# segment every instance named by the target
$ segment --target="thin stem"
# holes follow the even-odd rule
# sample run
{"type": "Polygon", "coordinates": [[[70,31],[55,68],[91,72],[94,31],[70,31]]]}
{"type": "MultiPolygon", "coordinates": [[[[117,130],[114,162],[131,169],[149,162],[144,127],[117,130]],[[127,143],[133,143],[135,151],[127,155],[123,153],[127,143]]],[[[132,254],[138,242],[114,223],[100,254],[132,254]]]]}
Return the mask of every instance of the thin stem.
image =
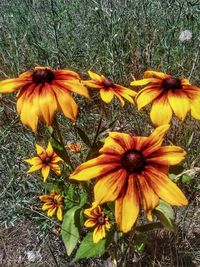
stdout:
{"type": "Polygon", "coordinates": [[[74,168],[69,156],[65,147],[65,146],[62,135],[60,129],[59,125],[56,118],[54,120],[54,127],[56,131],[56,133],[59,139],[60,143],[63,148],[65,159],[66,157],[66,161],[70,166],[73,171],[74,169],[74,168]]]}

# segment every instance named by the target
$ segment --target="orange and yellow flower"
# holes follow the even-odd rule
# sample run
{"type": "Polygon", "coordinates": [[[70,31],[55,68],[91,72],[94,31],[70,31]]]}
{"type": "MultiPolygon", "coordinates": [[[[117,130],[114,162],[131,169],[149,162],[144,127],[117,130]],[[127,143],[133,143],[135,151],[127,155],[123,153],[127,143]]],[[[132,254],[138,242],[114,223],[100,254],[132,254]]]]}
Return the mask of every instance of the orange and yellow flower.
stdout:
{"type": "Polygon", "coordinates": [[[146,71],[144,74],[144,79],[140,80],[136,80],[131,83],[132,86],[145,86],[143,89],[139,91],[136,97],[136,100],[139,110],[148,104],[152,102],[152,108],[150,114],[151,119],[154,125],[158,125],[157,126],[169,123],[172,117],[173,112],[179,119],[183,121],[190,110],[192,116],[196,119],[200,120],[200,88],[197,87],[190,84],[188,80],[184,78],[176,78],[170,75],[161,72],[151,71],[146,71]]]}
{"type": "Polygon", "coordinates": [[[106,103],[110,103],[114,96],[115,95],[120,101],[122,106],[124,106],[125,102],[124,99],[128,100],[130,103],[134,104],[134,100],[133,100],[136,94],[136,92],[128,88],[122,86],[118,84],[115,84],[102,75],[99,75],[90,71],[87,72],[92,80],[82,81],[83,84],[87,86],[92,88],[99,89],[100,91],[100,96],[102,100],[106,103]]]}
{"type": "Polygon", "coordinates": [[[63,160],[59,157],[57,155],[53,150],[53,149],[50,143],[49,142],[47,149],[45,150],[44,148],[37,144],[36,145],[37,156],[29,159],[27,159],[24,161],[28,163],[32,165],[34,165],[26,172],[29,173],[40,170],[43,177],[45,183],[51,169],[53,171],[58,175],[62,174],[61,173],[60,166],[59,168],[58,162],[63,160]]]}
{"type": "Polygon", "coordinates": [[[77,143],[71,143],[67,144],[67,148],[72,152],[77,153],[81,152],[82,146],[83,145],[79,142],[75,142],[77,143]]]}
{"type": "Polygon", "coordinates": [[[172,205],[182,206],[187,204],[188,202],[181,190],[168,177],[168,169],[170,165],[175,165],[179,163],[183,160],[186,153],[182,148],[175,146],[161,146],[164,139],[164,135],[169,130],[169,125],[164,125],[155,129],[153,133],[148,137],[134,136],[125,133],[111,132],[105,140],[105,144],[99,151],[101,155],[82,164],[71,174],[70,178],[81,181],[85,181],[93,178],[97,178],[94,188],[94,202],[96,206],[111,201],[115,201],[115,216],[119,229],[124,232],[130,231],[138,216],[141,207],[143,207],[149,220],[152,220],[152,211],[158,204],[160,198],[172,205]]]}
{"type": "Polygon", "coordinates": [[[42,206],[42,210],[45,211],[47,210],[47,216],[52,217],[56,212],[57,217],[59,221],[62,221],[62,206],[63,204],[62,199],[62,195],[57,193],[53,191],[49,194],[51,195],[42,195],[38,198],[43,202],[45,202],[46,203],[42,206]]]}
{"type": "Polygon", "coordinates": [[[23,73],[17,78],[4,80],[0,82],[0,93],[10,93],[19,90],[17,96],[17,110],[20,115],[21,120],[24,125],[31,127],[33,131],[37,131],[38,120],[45,122],[47,126],[50,126],[53,122],[57,110],[62,111],[66,117],[70,118],[74,122],[77,115],[77,105],[74,100],[71,93],[74,92],[89,98],[87,88],[82,84],[81,84],[79,75],[72,71],[62,69],[60,70],[53,70],[47,67],[35,67],[34,71],[28,71],[23,73]]]}
{"type": "Polygon", "coordinates": [[[101,239],[105,238],[106,234],[106,229],[109,230],[111,226],[108,218],[101,209],[100,206],[96,206],[98,207],[93,207],[85,210],[84,213],[85,214],[90,218],[85,221],[84,226],[89,228],[91,227],[95,228],[93,234],[93,241],[94,243],[98,243],[101,239]]]}

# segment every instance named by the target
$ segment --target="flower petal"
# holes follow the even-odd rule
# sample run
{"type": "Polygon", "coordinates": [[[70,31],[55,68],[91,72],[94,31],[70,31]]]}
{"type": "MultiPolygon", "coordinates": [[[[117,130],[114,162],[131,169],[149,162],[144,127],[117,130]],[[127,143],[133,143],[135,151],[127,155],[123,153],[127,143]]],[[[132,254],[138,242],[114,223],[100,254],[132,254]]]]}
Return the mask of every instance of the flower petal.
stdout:
{"type": "Polygon", "coordinates": [[[53,83],[57,86],[60,86],[72,92],[74,92],[78,94],[87,97],[85,98],[90,98],[87,88],[78,80],[58,80],[53,83]]]}
{"type": "Polygon", "coordinates": [[[110,103],[114,96],[114,93],[112,89],[105,89],[101,88],[100,91],[100,95],[102,100],[106,103],[110,103]]]}
{"type": "Polygon", "coordinates": [[[200,98],[198,98],[196,99],[191,102],[191,116],[198,120],[200,120],[200,98]]]}
{"type": "Polygon", "coordinates": [[[112,171],[115,171],[116,168],[119,167],[118,157],[110,155],[102,155],[98,157],[90,160],[82,164],[78,167],[75,170],[70,176],[69,178],[72,179],[83,181],[89,180],[93,178],[98,177],[112,171]]]}
{"type": "Polygon", "coordinates": [[[94,243],[98,243],[99,241],[105,237],[105,227],[103,224],[102,226],[100,225],[94,229],[93,236],[93,241],[94,243]]]}
{"type": "Polygon", "coordinates": [[[186,153],[182,148],[175,146],[163,146],[165,147],[161,147],[152,154],[148,157],[150,158],[146,158],[146,162],[150,163],[150,162],[163,165],[175,165],[181,162],[185,157],[186,153]]]}
{"type": "Polygon", "coordinates": [[[146,79],[136,80],[133,81],[129,84],[132,86],[141,86],[146,85],[150,83],[155,83],[159,82],[159,80],[154,78],[144,78],[146,79]]]}
{"type": "Polygon", "coordinates": [[[37,155],[39,155],[45,152],[45,149],[41,146],[37,144],[36,143],[36,147],[37,155]]]}
{"type": "MultiPolygon", "coordinates": [[[[120,145],[118,141],[111,137],[113,135],[114,137],[115,133],[116,132],[110,132],[109,135],[110,136],[105,139],[105,141],[104,145],[99,151],[100,153],[115,154],[119,155],[118,157],[120,156],[121,158],[121,155],[125,152],[125,148],[120,145]]],[[[126,135],[125,133],[124,135],[126,135]]],[[[120,136],[120,133],[119,134],[120,136]]]]}
{"type": "Polygon", "coordinates": [[[57,207],[55,207],[50,209],[49,209],[47,213],[47,216],[52,217],[56,211],[57,207]]]}
{"type": "Polygon", "coordinates": [[[43,168],[43,164],[39,164],[37,165],[33,165],[27,172],[27,173],[31,173],[41,169],[43,168]]]}
{"type": "Polygon", "coordinates": [[[152,71],[145,71],[144,76],[144,78],[158,78],[162,79],[167,78],[172,76],[170,75],[168,75],[162,72],[152,71]]]}
{"type": "Polygon", "coordinates": [[[124,150],[129,150],[134,148],[135,140],[135,138],[130,135],[125,133],[113,132],[109,132],[109,137],[113,138],[123,149],[124,147],[124,150]]]}
{"type": "Polygon", "coordinates": [[[91,71],[88,71],[88,73],[91,79],[96,80],[100,82],[102,82],[102,77],[99,75],[91,71]]]}
{"type": "Polygon", "coordinates": [[[151,166],[148,166],[148,170],[145,172],[145,176],[151,186],[156,194],[162,199],[172,205],[181,206],[189,204],[186,198],[182,192],[176,185],[176,184],[171,181],[165,174],[160,172],[151,166]]]}
{"type": "Polygon", "coordinates": [[[20,88],[21,87],[22,87],[31,83],[31,81],[26,79],[19,78],[15,78],[13,79],[9,79],[1,81],[0,82],[0,93],[11,93],[20,88]]]}
{"type": "Polygon", "coordinates": [[[42,174],[44,181],[45,182],[49,174],[50,170],[50,166],[46,165],[45,167],[44,165],[41,171],[42,171],[42,174]]]}
{"type": "Polygon", "coordinates": [[[131,174],[128,179],[128,182],[127,189],[122,196],[119,197],[115,202],[115,215],[116,221],[120,230],[126,233],[126,232],[130,231],[138,216],[140,207],[139,202],[138,191],[136,187],[135,181],[135,177],[131,174]]]}
{"type": "Polygon", "coordinates": [[[59,221],[62,221],[62,208],[59,206],[57,210],[57,217],[59,221]]]}
{"type": "Polygon", "coordinates": [[[91,218],[90,218],[86,220],[84,224],[84,226],[89,228],[90,227],[94,227],[97,223],[97,221],[95,219],[91,218]]]}
{"type": "Polygon", "coordinates": [[[35,165],[42,164],[42,162],[40,158],[38,157],[34,157],[29,159],[23,160],[26,162],[32,165],[35,165]]]}
{"type": "Polygon", "coordinates": [[[126,183],[128,176],[127,172],[123,169],[121,169],[114,172],[105,175],[97,181],[94,187],[94,198],[95,204],[99,204],[98,205],[102,204],[106,202],[113,201],[118,198],[118,197],[123,190],[124,186],[126,183]]]}
{"type": "Polygon", "coordinates": [[[41,115],[44,121],[45,121],[47,126],[48,126],[52,125],[56,110],[57,110],[57,101],[53,89],[52,91],[52,87],[47,83],[45,83],[45,85],[41,90],[39,97],[40,113],[41,111],[40,117],[41,115]]]}
{"type": "Polygon", "coordinates": [[[163,96],[155,100],[154,100],[150,114],[151,121],[152,121],[154,125],[158,126],[162,125],[167,124],[170,122],[172,115],[172,111],[167,99],[166,95],[163,95],[163,96]]]}
{"type": "Polygon", "coordinates": [[[55,86],[52,86],[54,91],[56,95],[57,100],[59,108],[64,114],[65,116],[69,118],[73,121],[75,121],[77,114],[78,109],[77,105],[74,100],[72,96],[70,94],[65,88],[65,90],[55,86]]]}
{"type": "Polygon", "coordinates": [[[168,100],[171,107],[175,114],[179,119],[183,121],[185,118],[187,113],[190,109],[190,104],[189,100],[187,96],[184,92],[176,90],[176,92],[172,92],[171,89],[168,93],[168,100]]]}
{"type": "Polygon", "coordinates": [[[152,211],[159,203],[159,199],[158,197],[150,186],[146,179],[145,178],[143,174],[139,174],[141,175],[138,175],[138,180],[137,178],[139,188],[140,196],[140,201],[144,209],[147,214],[147,216],[148,220],[152,221],[152,211]]]}

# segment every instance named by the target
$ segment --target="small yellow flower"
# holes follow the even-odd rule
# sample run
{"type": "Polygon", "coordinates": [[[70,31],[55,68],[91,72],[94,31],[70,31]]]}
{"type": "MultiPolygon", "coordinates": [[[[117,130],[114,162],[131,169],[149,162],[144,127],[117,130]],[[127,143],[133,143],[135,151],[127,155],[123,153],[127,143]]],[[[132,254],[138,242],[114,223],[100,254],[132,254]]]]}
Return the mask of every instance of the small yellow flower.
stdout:
{"type": "Polygon", "coordinates": [[[36,146],[37,156],[29,159],[27,159],[24,161],[32,165],[34,165],[26,172],[28,173],[35,172],[33,171],[41,170],[41,173],[45,182],[49,174],[50,170],[50,169],[56,173],[58,175],[62,174],[59,166],[57,163],[63,160],[59,157],[58,157],[56,153],[54,152],[52,147],[50,143],[49,143],[47,148],[46,150],[41,147],[41,146],[36,144],[36,146]]]}
{"type": "Polygon", "coordinates": [[[59,221],[62,221],[62,204],[63,206],[62,199],[62,195],[57,193],[53,191],[49,194],[51,195],[42,195],[38,198],[43,202],[45,202],[46,203],[42,206],[42,210],[45,211],[47,210],[47,216],[52,217],[56,212],[57,217],[59,221]]]}
{"type": "Polygon", "coordinates": [[[108,219],[107,215],[104,214],[104,212],[102,212],[100,206],[98,206],[94,208],[93,207],[85,210],[84,213],[85,214],[90,218],[86,220],[84,226],[89,228],[90,227],[95,227],[93,234],[93,242],[96,243],[97,243],[106,236],[105,230],[108,229],[106,230],[110,229],[111,226],[108,219]]]}
{"type": "Polygon", "coordinates": [[[67,144],[67,147],[71,152],[78,153],[80,152],[82,148],[82,144],[78,142],[74,143],[71,143],[67,144]]]}
{"type": "Polygon", "coordinates": [[[124,99],[125,99],[131,103],[134,104],[134,100],[133,100],[136,95],[136,92],[130,89],[125,87],[118,84],[115,84],[102,75],[99,75],[90,71],[87,72],[92,80],[82,81],[83,84],[89,87],[100,90],[100,96],[102,100],[106,103],[110,103],[114,96],[116,96],[120,101],[122,106],[124,106],[125,102],[124,99]]]}

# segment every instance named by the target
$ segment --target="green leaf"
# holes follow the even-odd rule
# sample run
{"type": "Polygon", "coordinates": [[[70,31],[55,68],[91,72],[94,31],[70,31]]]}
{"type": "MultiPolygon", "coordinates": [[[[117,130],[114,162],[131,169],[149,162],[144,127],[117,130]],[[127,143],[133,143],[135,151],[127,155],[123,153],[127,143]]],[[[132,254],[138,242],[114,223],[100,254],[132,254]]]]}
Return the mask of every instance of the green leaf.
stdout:
{"type": "Polygon", "coordinates": [[[182,182],[186,184],[190,184],[194,178],[195,177],[191,177],[193,176],[187,174],[183,174],[181,178],[182,182]]]}
{"type": "Polygon", "coordinates": [[[92,146],[89,138],[83,130],[76,126],[75,127],[76,131],[77,129],[78,134],[84,143],[89,147],[91,147],[92,146]]]}
{"type": "Polygon", "coordinates": [[[58,191],[59,187],[58,189],[58,185],[51,183],[44,183],[43,182],[42,187],[45,189],[49,192],[50,192],[54,190],[54,191],[58,191]]]}
{"type": "Polygon", "coordinates": [[[76,246],[79,239],[79,220],[80,208],[79,206],[75,206],[66,212],[66,213],[63,220],[61,234],[65,246],[66,248],[67,254],[69,257],[76,246]]]}
{"type": "Polygon", "coordinates": [[[79,260],[84,258],[88,258],[96,256],[98,256],[98,257],[104,254],[105,253],[108,246],[111,242],[113,238],[113,234],[115,234],[111,231],[106,235],[106,239],[103,239],[101,240],[97,243],[93,243],[93,233],[88,233],[87,235],[82,241],[78,250],[77,251],[75,258],[75,260],[79,260]]]}
{"type": "Polygon", "coordinates": [[[167,203],[161,200],[160,199],[160,204],[157,206],[153,212],[160,221],[164,227],[173,232],[176,232],[176,228],[174,222],[174,213],[172,207],[167,203]]]}
{"type": "Polygon", "coordinates": [[[78,250],[77,251],[75,258],[77,260],[85,258],[89,258],[95,256],[100,256],[104,254],[106,249],[105,244],[106,244],[106,240],[105,239],[101,240],[97,243],[93,243],[93,235],[92,233],[88,233],[88,234],[83,240],[78,250]]]}
{"type": "Polygon", "coordinates": [[[193,131],[186,145],[186,147],[189,147],[191,144],[193,140],[194,134],[194,133],[193,131]]]}

